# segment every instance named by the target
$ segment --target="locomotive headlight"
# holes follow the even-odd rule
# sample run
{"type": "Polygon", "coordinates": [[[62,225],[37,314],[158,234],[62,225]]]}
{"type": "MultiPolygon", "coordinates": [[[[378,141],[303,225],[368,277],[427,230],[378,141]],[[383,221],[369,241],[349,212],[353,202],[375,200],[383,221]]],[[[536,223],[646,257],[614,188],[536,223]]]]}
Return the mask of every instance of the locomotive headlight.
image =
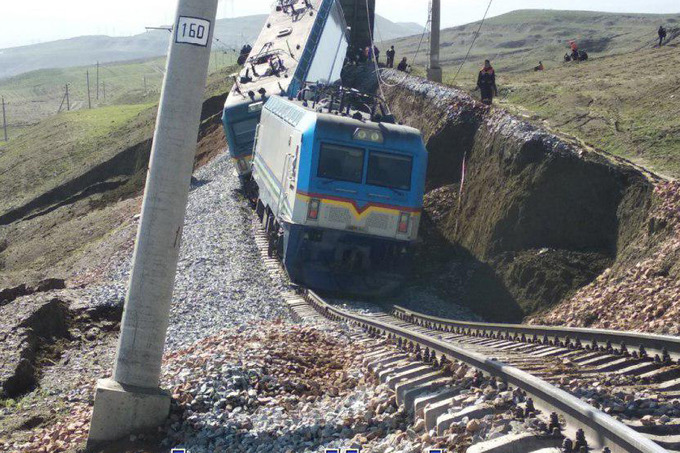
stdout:
{"type": "Polygon", "coordinates": [[[264,102],[260,101],[260,102],[253,103],[248,106],[248,112],[251,113],[261,112],[263,108],[264,102]]]}
{"type": "Polygon", "coordinates": [[[382,132],[368,129],[356,128],[353,138],[356,140],[365,141],[376,143],[384,143],[384,137],[382,132]]]}
{"type": "Polygon", "coordinates": [[[398,232],[404,234],[408,233],[410,219],[410,215],[411,214],[402,212],[400,214],[398,228],[398,232]]]}
{"type": "Polygon", "coordinates": [[[318,218],[320,206],[320,200],[316,199],[311,199],[308,204],[308,211],[307,216],[308,220],[317,220],[318,218]]]}

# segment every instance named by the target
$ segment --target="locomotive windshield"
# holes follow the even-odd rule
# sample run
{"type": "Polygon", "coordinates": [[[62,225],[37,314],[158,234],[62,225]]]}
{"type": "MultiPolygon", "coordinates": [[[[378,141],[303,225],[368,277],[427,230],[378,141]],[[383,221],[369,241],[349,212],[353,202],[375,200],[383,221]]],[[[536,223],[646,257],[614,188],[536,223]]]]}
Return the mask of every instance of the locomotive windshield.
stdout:
{"type": "Polygon", "coordinates": [[[343,146],[324,143],[321,147],[320,157],[317,175],[319,177],[348,182],[361,183],[363,177],[364,155],[364,149],[343,146]]]}
{"type": "Polygon", "coordinates": [[[254,138],[255,131],[257,127],[259,121],[258,117],[250,119],[235,123],[232,126],[237,146],[238,145],[242,145],[252,143],[254,138]]]}
{"type": "Polygon", "coordinates": [[[404,156],[371,151],[369,155],[367,178],[367,184],[409,191],[411,187],[412,158],[409,156],[404,156]]]}

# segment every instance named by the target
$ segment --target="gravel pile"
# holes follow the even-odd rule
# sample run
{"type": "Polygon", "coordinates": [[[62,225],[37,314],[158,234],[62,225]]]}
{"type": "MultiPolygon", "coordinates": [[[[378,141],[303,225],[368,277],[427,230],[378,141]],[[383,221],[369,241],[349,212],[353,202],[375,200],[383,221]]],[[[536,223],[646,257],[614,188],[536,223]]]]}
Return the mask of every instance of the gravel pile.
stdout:
{"type": "MultiPolygon", "coordinates": [[[[516,404],[524,400],[521,394],[510,390],[502,383],[486,378],[466,365],[450,364],[451,386],[461,389],[451,413],[474,406],[484,411],[475,417],[462,417],[439,436],[434,430],[425,431],[423,419],[417,419],[413,425],[405,413],[397,407],[393,393],[384,385],[378,385],[363,359],[364,354],[375,349],[383,340],[358,343],[355,328],[327,323],[303,326],[270,322],[260,324],[255,328],[233,328],[205,339],[188,348],[168,353],[163,367],[162,386],[171,389],[173,400],[169,420],[155,433],[131,436],[120,451],[129,451],[161,443],[161,449],[185,448],[192,453],[248,452],[303,453],[323,452],[325,448],[360,447],[363,452],[397,453],[402,452],[417,453],[432,447],[446,448],[450,451],[463,451],[467,446],[509,433],[539,430],[539,421],[532,417],[516,417],[516,404]]],[[[20,450],[30,453],[60,452],[85,440],[91,409],[88,405],[78,402],[71,405],[69,418],[36,432],[20,450]]]]}
{"type": "MultiPolygon", "coordinates": [[[[124,452],[160,441],[163,449],[173,447],[187,448],[191,453],[214,452],[321,452],[330,447],[364,446],[362,451],[385,451],[392,444],[392,451],[420,451],[420,440],[407,437],[407,416],[397,409],[394,397],[386,386],[375,386],[375,380],[362,362],[362,356],[378,344],[357,343],[355,330],[347,326],[323,323],[315,326],[298,326],[287,323],[259,323],[256,328],[241,326],[207,338],[188,348],[168,353],[163,367],[162,386],[171,389],[173,400],[170,419],[156,434],[132,435],[124,447],[124,452]]],[[[81,403],[73,403],[67,419],[35,432],[21,450],[29,453],[58,452],[85,440],[91,408],[81,403]]]]}
{"type": "MultiPolygon", "coordinates": [[[[289,315],[281,297],[282,281],[272,281],[262,263],[252,236],[252,211],[246,201],[236,193],[238,186],[228,155],[224,154],[196,172],[189,199],[176,281],[166,348],[176,350],[224,329],[254,322],[280,318],[287,319],[289,315]]],[[[98,284],[89,286],[78,295],[90,306],[123,306],[131,268],[132,247],[114,257],[98,284]]]]}

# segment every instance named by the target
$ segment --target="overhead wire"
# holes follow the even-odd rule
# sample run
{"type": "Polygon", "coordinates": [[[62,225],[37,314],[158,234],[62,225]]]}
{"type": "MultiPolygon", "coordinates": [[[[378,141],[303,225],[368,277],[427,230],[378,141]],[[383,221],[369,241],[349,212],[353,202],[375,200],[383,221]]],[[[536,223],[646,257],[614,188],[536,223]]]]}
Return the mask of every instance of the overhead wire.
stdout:
{"type": "Polygon", "coordinates": [[[457,78],[461,71],[469,56],[479,34],[493,2],[493,0],[489,0],[489,2],[483,17],[475,34],[472,41],[470,46],[463,61],[459,67],[451,82],[452,85],[457,78]]]}
{"type": "Polygon", "coordinates": [[[371,47],[369,50],[369,55],[372,55],[372,58],[375,70],[375,73],[378,80],[378,87],[381,94],[382,99],[385,99],[384,91],[381,82],[380,71],[375,53],[375,48],[376,48],[373,36],[373,31],[371,26],[370,13],[369,0],[365,0],[366,11],[367,17],[367,21],[369,34],[371,47]]]}
{"type": "MultiPolygon", "coordinates": [[[[391,84],[383,78],[379,67],[373,51],[375,65],[376,69],[376,74],[378,81],[382,97],[384,98],[384,95],[382,87],[383,85],[389,87],[395,87],[401,85],[405,81],[409,74],[407,72],[404,76],[399,82],[395,84],[391,84]]],[[[372,49],[376,48],[371,28],[369,8],[368,0],[366,0],[367,18],[369,34],[371,39],[371,43],[372,49]]],[[[425,37],[428,33],[428,27],[426,26],[423,30],[420,39],[413,61],[415,62],[417,58],[421,48],[423,42],[425,37]]],[[[376,23],[376,28],[380,34],[379,28],[376,23]]],[[[430,19],[428,13],[428,19],[427,23],[429,24],[430,19]]]]}

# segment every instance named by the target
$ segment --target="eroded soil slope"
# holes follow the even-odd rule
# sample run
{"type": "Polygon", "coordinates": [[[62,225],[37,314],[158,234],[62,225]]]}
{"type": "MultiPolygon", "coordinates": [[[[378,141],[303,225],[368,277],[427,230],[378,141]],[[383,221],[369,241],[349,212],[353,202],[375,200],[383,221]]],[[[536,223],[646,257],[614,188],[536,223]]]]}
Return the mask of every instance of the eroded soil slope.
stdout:
{"type": "Polygon", "coordinates": [[[660,183],[655,190],[653,208],[643,228],[639,231],[634,243],[622,258],[590,284],[549,312],[531,317],[529,322],[547,324],[618,329],[627,329],[680,335],[680,182],[660,183]]]}
{"type": "MultiPolygon", "coordinates": [[[[555,305],[590,283],[610,267],[624,267],[643,256],[649,256],[650,250],[640,250],[640,235],[648,226],[650,213],[657,200],[654,190],[660,178],[628,162],[584,146],[577,141],[556,135],[498,109],[485,107],[463,92],[399,74],[386,75],[390,81],[402,83],[395,87],[384,87],[387,99],[398,118],[422,130],[430,155],[428,174],[428,190],[451,185],[456,188],[450,197],[456,201],[434,212],[426,210],[452,251],[450,259],[465,260],[467,273],[461,294],[453,295],[488,319],[503,321],[519,321],[525,316],[555,305]]],[[[660,235],[669,228],[657,224],[660,235]]]]}

